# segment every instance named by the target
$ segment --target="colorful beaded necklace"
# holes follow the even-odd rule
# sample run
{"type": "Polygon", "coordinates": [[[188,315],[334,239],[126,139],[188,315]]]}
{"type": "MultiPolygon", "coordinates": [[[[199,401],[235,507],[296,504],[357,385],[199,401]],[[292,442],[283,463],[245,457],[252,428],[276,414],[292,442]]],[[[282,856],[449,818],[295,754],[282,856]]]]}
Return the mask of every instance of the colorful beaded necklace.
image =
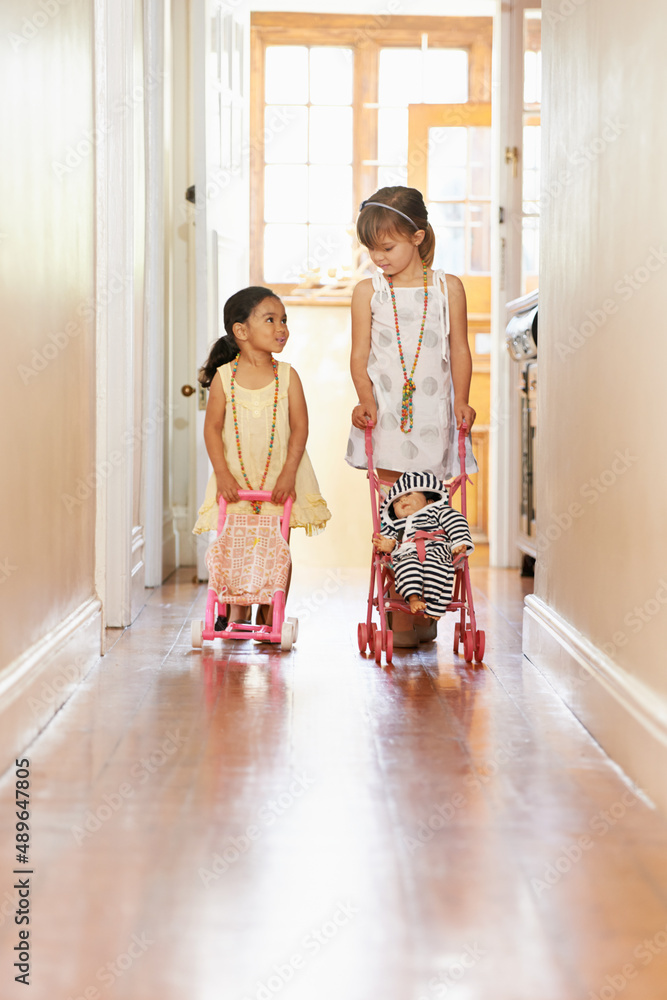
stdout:
{"type": "MultiPolygon", "coordinates": [[[[250,491],[254,489],[246,472],[242,456],[234,388],[239,359],[238,355],[233,362],[232,366],[230,390],[232,411],[236,444],[241,471],[247,487],[250,491]]],[[[262,480],[258,489],[263,491],[271,459],[274,444],[277,414],[279,386],[278,363],[272,357],[272,362],[275,384],[273,407],[272,422],[268,452],[262,480]]],[[[253,512],[259,515],[261,507],[261,501],[251,501],[253,512]]]]}
{"type": "Polygon", "coordinates": [[[416,387],[414,381],[414,376],[423,338],[428,305],[427,270],[427,265],[423,262],[424,304],[420,332],[412,369],[408,376],[404,357],[400,334],[395,294],[391,275],[387,275],[391,295],[399,353],[404,379],[402,399],[400,430],[409,434],[413,428],[413,397],[416,387]]]}

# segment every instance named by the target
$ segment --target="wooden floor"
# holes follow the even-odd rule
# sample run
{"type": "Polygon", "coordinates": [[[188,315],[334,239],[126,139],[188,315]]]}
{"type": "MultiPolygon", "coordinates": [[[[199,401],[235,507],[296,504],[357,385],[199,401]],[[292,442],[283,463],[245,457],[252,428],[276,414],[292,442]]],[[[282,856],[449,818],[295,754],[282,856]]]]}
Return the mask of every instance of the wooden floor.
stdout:
{"type": "Polygon", "coordinates": [[[4,1000],[108,1000],[438,1000],[660,1000],[667,997],[667,822],[634,790],[519,650],[522,601],[529,584],[515,572],[480,568],[473,569],[478,615],[488,635],[484,667],[469,668],[451,652],[452,619],[441,622],[439,643],[396,654],[394,665],[383,669],[356,652],[356,625],[365,608],[365,573],[296,574],[289,610],[302,620],[298,646],[288,655],[250,642],[195,652],[189,644],[190,619],[203,616],[205,588],[192,583],[192,570],[181,570],[153,594],[135,624],[122,634],[37,741],[16,753],[31,759],[31,987],[13,982],[19,928],[14,922],[14,772],[0,780],[2,827],[0,879],[0,997],[4,1000]]]}

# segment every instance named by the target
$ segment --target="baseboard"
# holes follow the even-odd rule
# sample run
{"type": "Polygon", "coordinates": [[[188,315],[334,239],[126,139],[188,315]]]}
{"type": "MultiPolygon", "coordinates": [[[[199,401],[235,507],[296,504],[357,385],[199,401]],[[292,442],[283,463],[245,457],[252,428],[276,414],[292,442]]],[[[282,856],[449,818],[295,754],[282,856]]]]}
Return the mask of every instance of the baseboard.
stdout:
{"type": "Polygon", "coordinates": [[[608,754],[653,801],[667,814],[667,784],[663,778],[667,769],[667,704],[641,682],[621,668],[539,598],[529,595],[525,602],[523,626],[523,652],[546,677],[573,712],[608,754]]]}
{"type": "Polygon", "coordinates": [[[102,620],[100,600],[91,598],[70,615],[58,626],[4,670],[0,678],[0,773],[4,772],[47,724],[67,700],[100,657],[102,620]]]}

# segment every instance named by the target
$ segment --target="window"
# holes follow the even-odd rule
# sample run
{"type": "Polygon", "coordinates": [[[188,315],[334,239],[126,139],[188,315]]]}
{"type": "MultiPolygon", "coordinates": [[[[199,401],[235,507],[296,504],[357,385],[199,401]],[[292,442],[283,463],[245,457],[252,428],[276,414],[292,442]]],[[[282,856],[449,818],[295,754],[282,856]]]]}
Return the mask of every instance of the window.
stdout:
{"type": "MultiPolygon", "coordinates": [[[[281,295],[301,294],[309,287],[326,296],[347,296],[359,276],[360,254],[353,231],[360,201],[382,185],[406,184],[408,163],[408,105],[418,103],[457,103],[490,100],[491,20],[487,18],[446,18],[255,13],[252,17],[252,60],[251,130],[255,141],[251,143],[251,282],[271,284],[281,295]]],[[[474,262],[482,251],[473,234],[465,251],[460,235],[482,225],[488,211],[486,191],[473,199],[453,194],[462,171],[473,170],[477,154],[474,137],[464,158],[457,148],[442,149],[457,160],[448,160],[446,177],[428,197],[434,205],[435,223],[447,233],[447,241],[474,262]]]]}
{"type": "Polygon", "coordinates": [[[464,49],[444,49],[384,48],[379,53],[377,130],[378,130],[378,187],[407,184],[408,144],[408,105],[420,103],[462,103],[468,100],[468,52],[464,49]]]}
{"type": "Polygon", "coordinates": [[[351,261],[351,239],[346,231],[352,203],[353,117],[353,50],[348,47],[267,46],[265,55],[264,278],[268,283],[299,282],[305,272],[319,268],[322,274],[336,273],[351,261]]]}

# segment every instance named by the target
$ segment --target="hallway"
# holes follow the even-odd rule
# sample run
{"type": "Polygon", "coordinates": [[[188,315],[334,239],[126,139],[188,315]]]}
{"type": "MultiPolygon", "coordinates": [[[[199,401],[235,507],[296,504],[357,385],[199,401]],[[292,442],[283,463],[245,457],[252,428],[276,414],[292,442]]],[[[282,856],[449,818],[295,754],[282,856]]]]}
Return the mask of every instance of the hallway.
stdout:
{"type": "MultiPolygon", "coordinates": [[[[204,613],[205,586],[192,583],[192,568],[185,568],[155,591],[133,627],[112,633],[111,647],[40,737],[20,754],[31,760],[31,997],[35,1000],[119,998],[126,1000],[264,1000],[279,995],[290,1000],[429,1000],[444,996],[469,1000],[608,1000],[619,993],[630,1000],[667,998],[667,824],[633,790],[519,649],[522,599],[529,586],[513,571],[474,569],[478,613],[488,638],[485,668],[469,669],[451,653],[452,620],[444,620],[438,645],[397,654],[393,668],[380,669],[357,653],[354,632],[364,604],[365,574],[350,570],[296,580],[290,607],[301,616],[301,636],[292,654],[245,644],[194,652],[189,643],[189,620],[204,613]]],[[[18,940],[10,889],[15,775],[10,771],[0,783],[3,825],[0,937],[4,963],[18,940]]],[[[3,998],[24,995],[6,967],[2,970],[3,998]]]]}

